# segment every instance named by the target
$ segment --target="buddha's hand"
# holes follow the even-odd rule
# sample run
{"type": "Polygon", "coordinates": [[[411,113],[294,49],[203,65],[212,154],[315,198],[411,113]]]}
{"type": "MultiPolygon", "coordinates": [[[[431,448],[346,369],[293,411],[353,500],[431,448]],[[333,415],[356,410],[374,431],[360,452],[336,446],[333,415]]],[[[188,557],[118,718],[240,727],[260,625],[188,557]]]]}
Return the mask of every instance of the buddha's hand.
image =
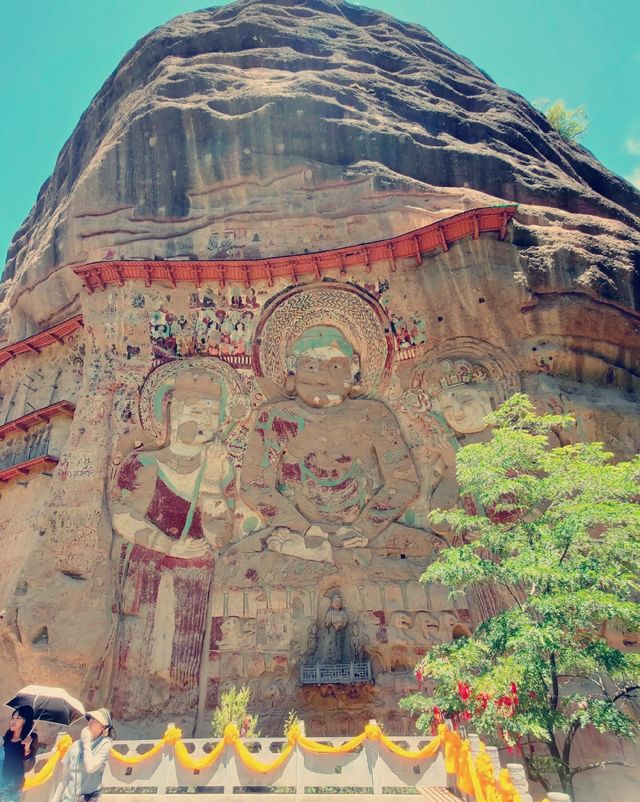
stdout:
{"type": "Polygon", "coordinates": [[[224,475],[227,463],[227,454],[225,446],[222,442],[216,440],[207,444],[203,450],[203,456],[205,463],[201,487],[204,492],[214,492],[219,491],[224,475]]]}
{"type": "Polygon", "coordinates": [[[303,537],[301,534],[293,531],[287,527],[280,526],[274,529],[268,539],[267,544],[267,548],[272,551],[282,551],[285,544],[291,544],[297,541],[302,541],[303,537]]]}
{"type": "Polygon", "coordinates": [[[352,548],[368,546],[369,542],[368,538],[363,534],[351,526],[342,526],[337,530],[336,535],[340,546],[344,548],[352,548]]]}
{"type": "Polygon", "coordinates": [[[329,535],[320,525],[313,524],[304,532],[305,538],[319,538],[323,540],[328,539],[329,535]]]}

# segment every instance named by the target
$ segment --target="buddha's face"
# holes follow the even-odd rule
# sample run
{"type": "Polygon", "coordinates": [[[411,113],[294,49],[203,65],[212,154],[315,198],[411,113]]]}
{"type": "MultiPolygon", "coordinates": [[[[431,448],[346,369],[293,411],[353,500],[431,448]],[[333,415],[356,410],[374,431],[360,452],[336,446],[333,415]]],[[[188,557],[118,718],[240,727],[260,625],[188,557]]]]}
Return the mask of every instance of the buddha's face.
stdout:
{"type": "Polygon", "coordinates": [[[353,386],[352,362],[348,357],[333,349],[320,349],[316,351],[310,351],[303,354],[297,359],[295,381],[295,389],[297,397],[308,406],[316,408],[325,408],[339,406],[347,397],[353,386]]]}
{"type": "Polygon", "coordinates": [[[219,400],[209,397],[191,397],[183,400],[177,399],[172,403],[172,421],[176,416],[176,435],[178,440],[183,443],[194,444],[202,444],[213,439],[218,429],[220,409],[219,400]]]}
{"type": "Polygon", "coordinates": [[[491,400],[492,392],[490,383],[482,384],[466,384],[444,389],[438,394],[438,400],[443,414],[448,424],[457,432],[463,434],[470,434],[480,432],[485,429],[484,418],[493,411],[491,400]]]}

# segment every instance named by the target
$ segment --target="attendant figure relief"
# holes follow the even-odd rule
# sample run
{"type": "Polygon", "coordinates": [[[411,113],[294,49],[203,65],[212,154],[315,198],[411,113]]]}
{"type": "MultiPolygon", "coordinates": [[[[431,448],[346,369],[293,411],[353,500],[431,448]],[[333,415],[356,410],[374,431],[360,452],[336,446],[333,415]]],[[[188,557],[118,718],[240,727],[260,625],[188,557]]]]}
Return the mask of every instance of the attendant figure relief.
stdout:
{"type": "Polygon", "coordinates": [[[239,390],[231,368],[209,358],[168,363],[150,374],[141,392],[141,419],[146,431],[125,435],[116,450],[111,499],[112,526],[120,540],[120,621],[116,654],[116,685],[129,699],[115,697],[115,705],[133,715],[145,708],[151,715],[172,703],[172,709],[196,712],[199,702],[200,673],[215,555],[231,538],[235,500],[235,474],[225,441],[233,425],[232,407],[239,390]],[[149,444],[150,434],[165,441],[160,447],[149,444]],[[139,445],[138,449],[123,458],[124,448],[139,445]]]}
{"type": "MultiPolygon", "coordinates": [[[[414,369],[410,388],[405,392],[402,402],[409,415],[422,431],[422,442],[414,450],[421,467],[420,493],[407,518],[418,525],[429,526],[449,539],[449,534],[444,525],[432,525],[428,517],[431,510],[454,508],[460,499],[455,472],[456,452],[466,444],[486,440],[488,433],[484,419],[520,387],[519,378],[514,361],[504,352],[491,344],[473,338],[461,337],[445,342],[434,351],[430,358],[414,369]]],[[[465,506],[470,510],[477,509],[474,499],[464,499],[465,506]]]]}

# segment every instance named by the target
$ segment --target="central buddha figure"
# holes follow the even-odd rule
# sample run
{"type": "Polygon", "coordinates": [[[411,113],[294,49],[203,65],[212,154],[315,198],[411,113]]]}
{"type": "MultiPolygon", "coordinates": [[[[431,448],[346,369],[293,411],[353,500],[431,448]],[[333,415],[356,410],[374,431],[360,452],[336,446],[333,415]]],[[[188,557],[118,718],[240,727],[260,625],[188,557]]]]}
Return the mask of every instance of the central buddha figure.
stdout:
{"type": "Polygon", "coordinates": [[[288,353],[286,389],[292,400],[273,403],[258,410],[256,423],[250,436],[243,464],[242,493],[248,504],[259,513],[270,528],[266,543],[269,549],[304,559],[324,561],[332,559],[332,547],[351,548],[370,546],[392,524],[416,496],[418,489],[416,470],[394,415],[382,402],[357,397],[364,392],[359,384],[360,361],[351,344],[337,327],[315,326],[306,330],[293,343],[288,353]]]}

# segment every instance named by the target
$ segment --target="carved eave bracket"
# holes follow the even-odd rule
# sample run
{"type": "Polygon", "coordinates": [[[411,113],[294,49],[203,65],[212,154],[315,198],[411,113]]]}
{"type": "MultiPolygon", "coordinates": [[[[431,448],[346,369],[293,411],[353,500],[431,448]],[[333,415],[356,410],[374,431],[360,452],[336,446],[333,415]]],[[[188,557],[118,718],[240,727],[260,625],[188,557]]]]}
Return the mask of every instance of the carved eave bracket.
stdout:
{"type": "Polygon", "coordinates": [[[21,355],[30,354],[40,354],[42,348],[56,344],[63,344],[66,337],[83,326],[83,315],[78,314],[50,328],[24,339],[6,346],[0,350],[0,368],[13,359],[21,355]]]}
{"type": "Polygon", "coordinates": [[[4,440],[7,436],[14,434],[24,434],[34,427],[41,423],[49,423],[51,419],[62,414],[72,418],[75,410],[75,405],[68,401],[64,400],[52,404],[46,407],[39,409],[15,419],[0,426],[0,441],[4,440]]]}
{"type": "Polygon", "coordinates": [[[22,477],[30,475],[32,471],[42,470],[46,470],[46,468],[55,466],[58,462],[59,458],[48,454],[44,454],[28,460],[19,462],[9,467],[0,470],[0,482],[5,485],[12,479],[18,477],[22,477]]]}

